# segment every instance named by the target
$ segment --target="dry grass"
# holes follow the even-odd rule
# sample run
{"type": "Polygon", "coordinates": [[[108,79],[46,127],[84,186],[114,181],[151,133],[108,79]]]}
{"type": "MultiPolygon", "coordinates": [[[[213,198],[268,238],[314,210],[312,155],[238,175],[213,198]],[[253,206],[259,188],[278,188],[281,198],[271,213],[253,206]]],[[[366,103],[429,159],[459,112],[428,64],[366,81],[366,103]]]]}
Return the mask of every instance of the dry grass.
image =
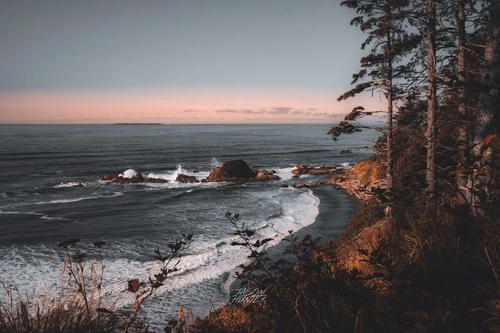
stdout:
{"type": "Polygon", "coordinates": [[[117,322],[116,317],[107,313],[98,311],[97,303],[92,303],[92,310],[90,320],[87,316],[85,303],[80,294],[74,293],[67,295],[53,298],[46,295],[38,296],[28,295],[22,296],[11,285],[2,285],[6,296],[4,300],[0,303],[0,332],[18,333],[31,332],[57,333],[68,332],[111,332],[117,328],[117,322]]]}

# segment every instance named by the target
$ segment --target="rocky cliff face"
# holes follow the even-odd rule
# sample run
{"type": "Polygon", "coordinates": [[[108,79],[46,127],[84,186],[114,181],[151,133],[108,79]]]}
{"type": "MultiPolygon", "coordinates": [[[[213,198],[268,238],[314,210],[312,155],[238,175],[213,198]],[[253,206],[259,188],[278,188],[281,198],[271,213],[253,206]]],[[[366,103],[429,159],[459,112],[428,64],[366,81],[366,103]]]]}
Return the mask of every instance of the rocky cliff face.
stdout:
{"type": "Polygon", "coordinates": [[[329,183],[343,188],[348,194],[355,196],[361,200],[366,200],[371,197],[377,196],[381,197],[385,192],[386,185],[385,178],[385,171],[380,159],[376,156],[372,156],[355,164],[352,168],[345,171],[344,175],[336,175],[332,177],[329,183]]]}
{"type": "Polygon", "coordinates": [[[372,183],[380,180],[385,178],[384,170],[380,159],[376,156],[372,156],[355,164],[351,169],[347,170],[345,176],[346,180],[358,180],[363,186],[367,186],[372,183]]]}

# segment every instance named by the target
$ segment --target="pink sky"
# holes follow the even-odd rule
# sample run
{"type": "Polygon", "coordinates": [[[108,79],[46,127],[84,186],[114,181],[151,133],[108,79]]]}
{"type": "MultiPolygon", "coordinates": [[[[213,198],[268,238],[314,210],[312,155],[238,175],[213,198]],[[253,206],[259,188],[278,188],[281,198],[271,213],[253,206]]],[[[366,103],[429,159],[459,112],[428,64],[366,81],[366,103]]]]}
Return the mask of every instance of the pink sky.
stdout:
{"type": "Polygon", "coordinates": [[[100,123],[133,122],[192,123],[330,123],[347,113],[355,106],[362,105],[369,109],[382,109],[385,102],[378,97],[361,96],[346,102],[337,102],[336,97],[341,93],[319,89],[288,89],[266,88],[254,89],[190,88],[184,89],[153,91],[103,92],[55,92],[48,91],[0,92],[0,123],[5,124],[28,123],[32,124],[47,123],[100,123]]]}

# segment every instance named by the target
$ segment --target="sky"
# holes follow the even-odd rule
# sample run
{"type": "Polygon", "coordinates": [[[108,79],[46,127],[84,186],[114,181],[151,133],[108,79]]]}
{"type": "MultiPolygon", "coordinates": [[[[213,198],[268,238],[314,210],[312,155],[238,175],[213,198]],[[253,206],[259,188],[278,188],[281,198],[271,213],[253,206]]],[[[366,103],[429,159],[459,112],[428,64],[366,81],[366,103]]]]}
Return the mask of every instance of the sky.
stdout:
{"type": "Polygon", "coordinates": [[[0,8],[0,123],[103,123],[126,122],[201,123],[276,123],[332,122],[359,104],[375,110],[384,103],[378,96],[365,95],[345,102],[337,102],[336,98],[350,87],[351,75],[359,69],[359,60],[363,54],[359,47],[365,36],[348,23],[356,13],[340,6],[340,0],[45,0],[1,0],[0,8]]]}

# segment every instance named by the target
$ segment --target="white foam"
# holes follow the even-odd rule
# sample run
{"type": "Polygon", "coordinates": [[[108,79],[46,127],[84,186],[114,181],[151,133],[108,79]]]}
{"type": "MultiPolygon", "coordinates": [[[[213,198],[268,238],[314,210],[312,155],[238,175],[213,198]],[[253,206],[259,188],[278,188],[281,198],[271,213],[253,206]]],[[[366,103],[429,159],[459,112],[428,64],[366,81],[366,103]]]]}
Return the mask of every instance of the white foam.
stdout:
{"type": "MultiPolygon", "coordinates": [[[[229,229],[228,234],[216,236],[202,235],[198,238],[194,236],[193,245],[189,250],[187,255],[183,256],[179,265],[180,271],[168,278],[166,285],[158,290],[157,295],[161,295],[166,293],[193,285],[199,285],[203,280],[218,278],[224,274],[234,272],[237,267],[248,262],[248,250],[242,247],[230,245],[232,241],[238,240],[237,236],[229,234],[229,229]]],[[[314,222],[319,210],[319,199],[308,189],[280,189],[254,194],[266,202],[279,202],[279,213],[260,221],[245,221],[249,227],[256,230],[255,239],[274,238],[265,247],[279,243],[281,239],[287,235],[288,230],[296,231],[314,222]]],[[[0,281],[15,281],[17,286],[26,289],[21,291],[31,291],[35,286],[38,293],[44,293],[54,294],[62,289],[67,278],[63,278],[60,274],[61,264],[59,260],[53,260],[49,256],[40,254],[40,249],[23,249],[13,248],[7,251],[0,249],[0,254],[2,258],[0,270],[0,281]],[[43,277],[40,281],[32,277],[43,277]],[[36,282],[36,286],[31,285],[36,282]]],[[[105,266],[103,294],[109,301],[116,301],[118,305],[126,305],[134,301],[134,295],[126,291],[127,285],[127,280],[135,278],[145,281],[159,270],[161,264],[157,261],[142,262],[134,260],[122,259],[111,259],[105,261],[105,266]]],[[[193,299],[201,299],[210,295],[196,294],[193,299]]],[[[229,281],[222,291],[229,293],[229,281]]],[[[189,287],[184,293],[190,293],[189,287]]]]}
{"type": "Polygon", "coordinates": [[[214,168],[217,167],[221,165],[221,163],[217,158],[213,157],[212,157],[210,165],[214,168]]]}
{"type": "Polygon", "coordinates": [[[272,170],[276,170],[276,174],[282,179],[280,180],[284,180],[284,181],[292,179],[293,175],[292,171],[296,168],[292,167],[289,167],[287,168],[280,168],[274,169],[272,170]]]}
{"type": "Polygon", "coordinates": [[[123,195],[123,193],[121,192],[116,192],[112,195],[106,196],[93,196],[74,198],[63,199],[59,199],[48,201],[43,201],[34,203],[35,205],[56,204],[61,204],[78,202],[88,200],[98,199],[107,198],[111,198],[123,195]]]}
{"type": "Polygon", "coordinates": [[[119,177],[128,178],[132,178],[138,175],[138,172],[136,170],[132,169],[127,169],[127,170],[120,174],[119,173],[119,177]]]}
{"type": "MultiPolygon", "coordinates": [[[[239,237],[233,235],[220,239],[202,243],[206,246],[199,246],[196,253],[183,257],[179,266],[181,270],[169,278],[168,284],[159,289],[157,294],[161,294],[201,282],[204,280],[218,277],[225,273],[232,272],[239,266],[248,262],[248,250],[242,247],[230,245],[232,241],[237,241],[239,237]]],[[[276,245],[288,234],[288,230],[296,231],[314,222],[319,210],[319,200],[309,189],[303,190],[296,189],[294,194],[300,191],[300,195],[293,195],[293,200],[282,200],[283,214],[270,219],[257,222],[255,239],[274,238],[265,247],[276,245]]],[[[148,262],[144,263],[130,262],[129,264],[123,263],[114,263],[106,267],[115,272],[112,279],[114,286],[109,290],[116,292],[124,290],[123,281],[123,265],[128,265],[126,270],[130,275],[126,279],[135,278],[145,280],[159,270],[160,266],[159,262],[148,262]],[[116,271],[113,268],[115,264],[119,267],[116,271]]],[[[125,304],[133,301],[133,296],[123,292],[118,298],[125,304]]],[[[195,235],[194,242],[198,242],[195,235]]]]}
{"type": "MultiPolygon", "coordinates": [[[[169,181],[169,183],[163,184],[158,184],[162,186],[158,187],[181,187],[197,185],[195,183],[187,184],[179,184],[175,182],[179,174],[183,174],[189,176],[194,176],[199,180],[208,178],[209,171],[193,171],[185,169],[179,163],[176,170],[172,172],[160,173],[154,173],[152,172],[147,175],[147,178],[158,179],[164,179],[169,181]]],[[[157,184],[151,184],[156,186],[157,184]]]]}
{"type": "Polygon", "coordinates": [[[80,182],[66,182],[68,183],[61,182],[61,183],[54,185],[53,188],[68,188],[79,187],[86,186],[87,184],[80,182]]]}
{"type": "Polygon", "coordinates": [[[353,167],[350,165],[352,164],[348,162],[344,162],[339,164],[341,165],[341,166],[345,168],[349,168],[353,167]]]}

